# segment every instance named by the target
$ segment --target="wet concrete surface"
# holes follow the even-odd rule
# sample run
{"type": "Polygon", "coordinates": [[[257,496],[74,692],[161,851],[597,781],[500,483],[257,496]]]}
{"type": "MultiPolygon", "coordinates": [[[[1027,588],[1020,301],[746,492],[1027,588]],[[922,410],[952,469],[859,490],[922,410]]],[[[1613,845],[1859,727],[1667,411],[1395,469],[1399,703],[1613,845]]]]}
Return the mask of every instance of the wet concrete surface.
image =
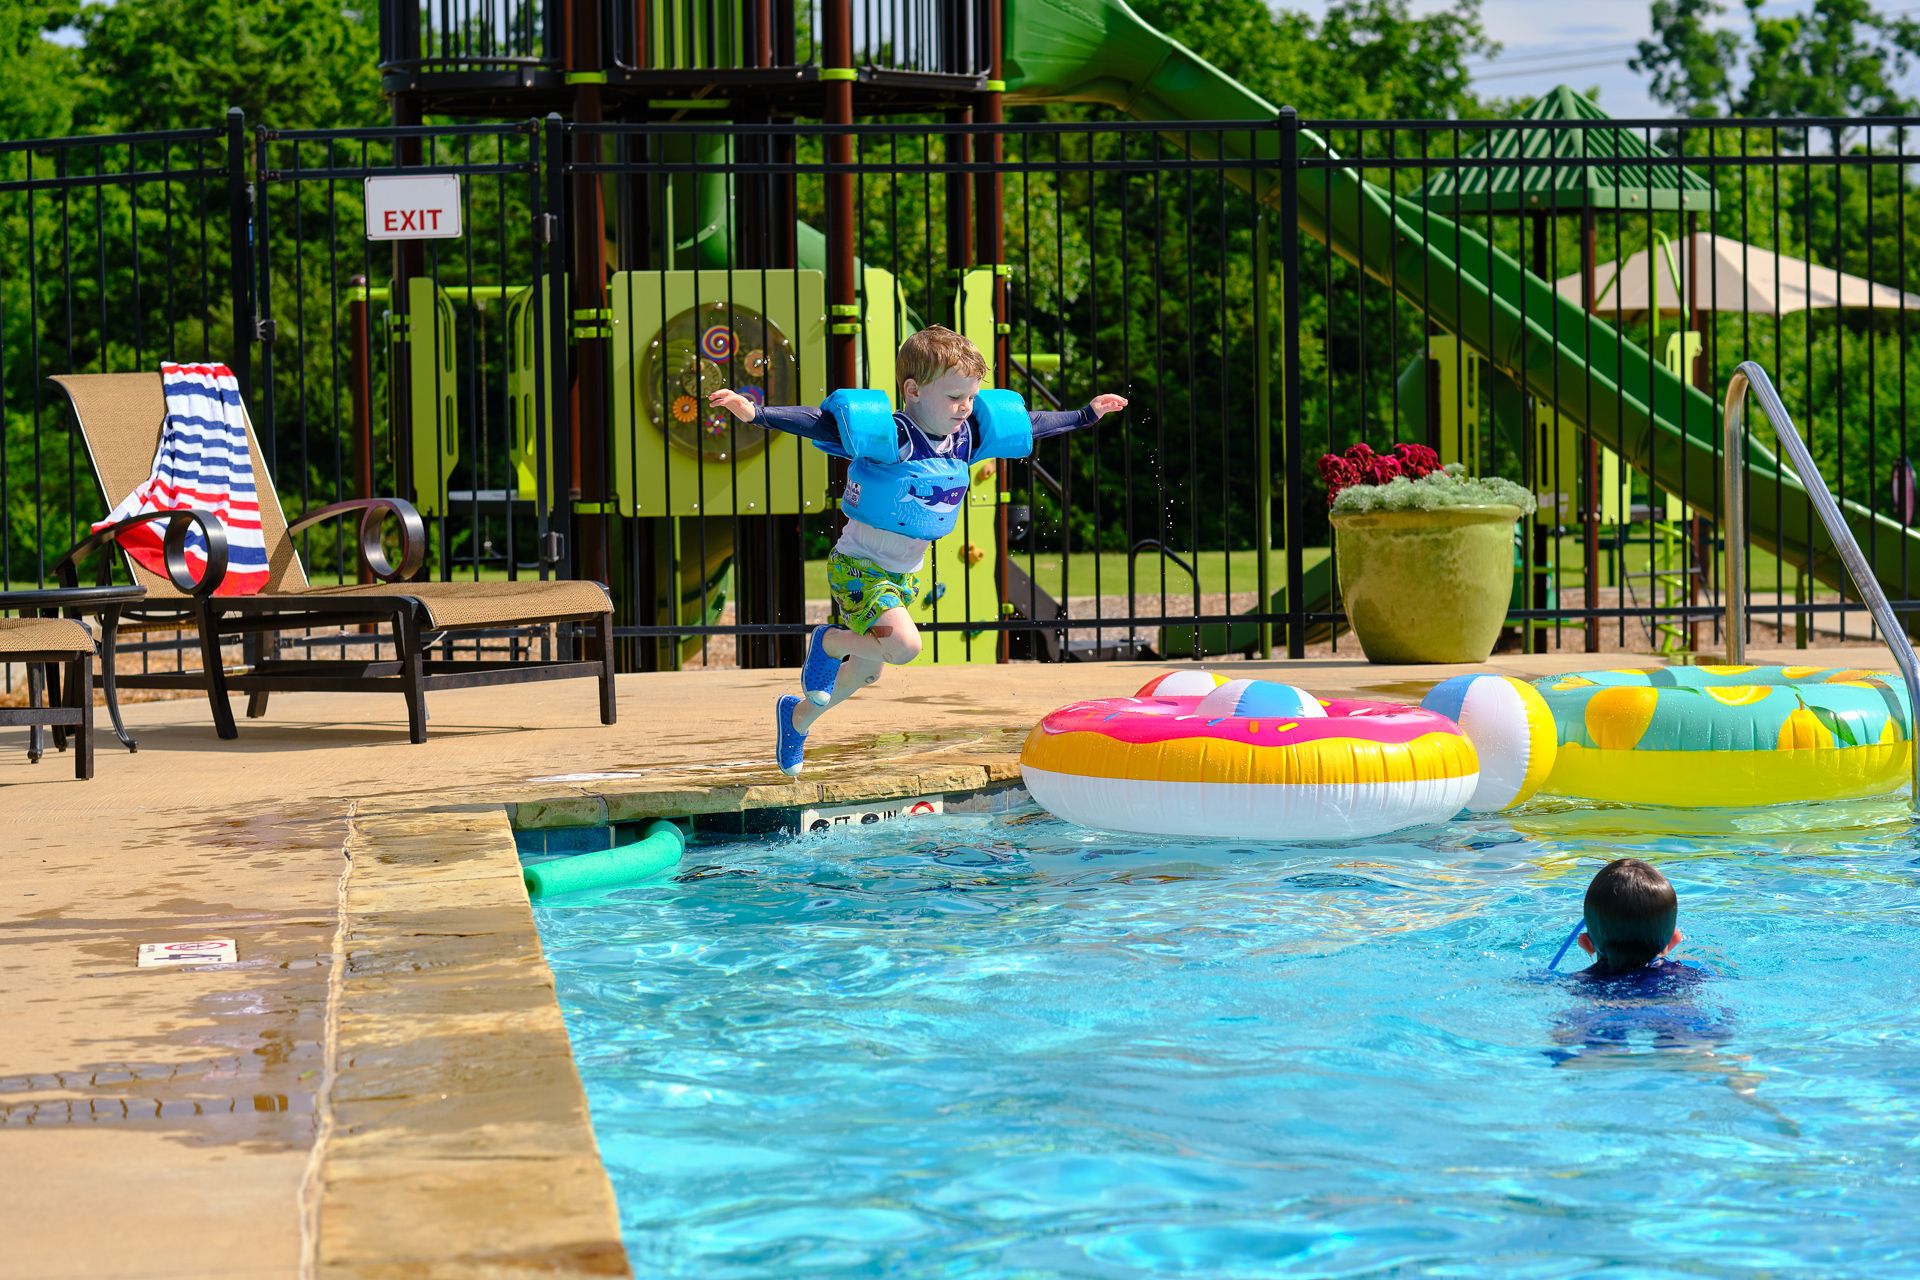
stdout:
{"type": "MultiPolygon", "coordinates": [[[[599,726],[592,684],[581,681],[433,694],[429,742],[408,744],[398,697],[277,694],[265,721],[242,720],[239,740],[220,743],[195,699],[128,707],[140,752],[101,743],[94,782],[75,782],[62,755],[27,764],[23,731],[0,733],[0,1192],[6,1227],[0,1274],[22,1277],[624,1275],[614,1210],[519,875],[508,819],[559,824],[967,789],[1016,777],[1019,744],[1045,711],[1076,698],[1132,692],[1158,664],[902,669],[819,722],[801,779],[784,778],[770,763],[772,699],[793,686],[790,670],[624,676],[619,726],[599,726]],[[234,938],[235,966],[138,970],[138,944],[234,938]]],[[[1232,664],[1229,674],[1288,680],[1321,694],[1408,699],[1461,668],[1382,668],[1348,660],[1232,664]]],[[[1652,661],[1564,655],[1498,661],[1493,668],[1524,676],[1652,661]]],[[[1753,655],[1751,660],[1879,666],[1884,649],[1753,655]]]]}

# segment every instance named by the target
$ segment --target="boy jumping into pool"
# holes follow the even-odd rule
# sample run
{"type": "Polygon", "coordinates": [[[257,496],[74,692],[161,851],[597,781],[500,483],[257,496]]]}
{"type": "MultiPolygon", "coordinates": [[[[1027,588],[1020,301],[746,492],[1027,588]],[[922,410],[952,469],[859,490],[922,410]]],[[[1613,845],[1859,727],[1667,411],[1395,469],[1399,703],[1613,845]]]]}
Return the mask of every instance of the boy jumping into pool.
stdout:
{"type": "MultiPolygon", "coordinates": [[[[897,354],[901,409],[893,414],[894,456],[889,462],[858,455],[843,440],[836,418],[825,409],[803,406],[762,406],[734,389],[713,392],[709,400],[745,421],[807,437],[832,455],[851,460],[842,505],[847,521],[828,564],[829,587],[844,624],[815,627],[802,673],[803,697],[783,695],[776,705],[776,759],[788,776],[801,772],[806,734],[823,713],[878,679],[885,666],[909,663],[920,653],[921,639],[907,608],[920,594],[920,571],[930,544],[953,529],[968,491],[971,463],[986,455],[974,401],[988,370],[984,357],[965,336],[934,325],[910,336],[897,354]]],[[[1122,395],[1100,394],[1080,411],[1030,413],[1034,441],[1091,425],[1129,403],[1122,395]]]]}

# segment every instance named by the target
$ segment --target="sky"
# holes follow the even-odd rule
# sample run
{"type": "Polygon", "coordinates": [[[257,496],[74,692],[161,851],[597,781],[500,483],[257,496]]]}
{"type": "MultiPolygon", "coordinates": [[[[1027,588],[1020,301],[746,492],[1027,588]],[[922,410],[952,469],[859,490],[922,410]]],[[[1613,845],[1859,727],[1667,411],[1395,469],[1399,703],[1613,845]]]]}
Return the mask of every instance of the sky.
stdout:
{"type": "MultiPolygon", "coordinates": [[[[1484,29],[1504,47],[1494,61],[1474,61],[1475,88],[1485,95],[1531,99],[1564,82],[1582,91],[1598,86],[1602,109],[1615,118],[1670,116],[1672,112],[1651,100],[1644,78],[1627,68],[1637,42],[1650,36],[1648,0],[1481,0],[1484,29]]],[[[1279,0],[1275,7],[1321,15],[1327,7],[1326,0],[1279,0]]],[[[1812,0],[1778,0],[1763,6],[1763,12],[1771,14],[1810,10],[1812,0]]],[[[1746,29],[1746,18],[1741,0],[1728,0],[1729,21],[1739,29],[1746,29]]],[[[1451,0],[1411,0],[1417,14],[1451,8],[1451,0]]],[[[1912,7],[1896,2],[1876,5],[1883,12],[1913,12],[1912,7]]]]}

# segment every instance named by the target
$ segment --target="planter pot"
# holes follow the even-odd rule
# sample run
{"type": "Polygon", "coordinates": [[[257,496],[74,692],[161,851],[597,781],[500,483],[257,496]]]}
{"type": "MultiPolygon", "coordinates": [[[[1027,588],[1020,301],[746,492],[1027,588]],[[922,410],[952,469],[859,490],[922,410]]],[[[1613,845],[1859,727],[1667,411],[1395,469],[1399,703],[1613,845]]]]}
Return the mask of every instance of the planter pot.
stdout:
{"type": "Polygon", "coordinates": [[[1523,512],[1510,504],[1425,510],[1334,514],[1336,572],[1348,619],[1368,660],[1377,663],[1471,663],[1485,661],[1495,644],[1511,600],[1514,525],[1523,512]]]}

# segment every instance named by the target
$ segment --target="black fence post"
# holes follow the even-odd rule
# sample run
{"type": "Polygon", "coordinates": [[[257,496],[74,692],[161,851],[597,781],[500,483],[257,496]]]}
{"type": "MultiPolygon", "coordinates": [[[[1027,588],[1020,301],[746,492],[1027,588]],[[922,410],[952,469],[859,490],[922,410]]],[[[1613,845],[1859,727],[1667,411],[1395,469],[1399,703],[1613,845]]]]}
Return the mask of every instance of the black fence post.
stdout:
{"type": "MultiPolygon", "coordinates": [[[[233,347],[226,358],[236,377],[243,400],[250,398],[251,344],[255,336],[251,288],[252,248],[252,201],[246,173],[246,144],[244,112],[238,107],[229,109],[226,119],[227,172],[229,208],[229,256],[233,347]]],[[[261,441],[269,465],[273,462],[270,437],[261,441]]]]}
{"type": "Polygon", "coordinates": [[[569,313],[573,295],[569,287],[568,250],[570,236],[566,182],[567,157],[564,120],[555,112],[546,116],[546,133],[542,159],[547,169],[547,287],[537,295],[536,306],[544,307],[551,352],[548,402],[553,406],[547,424],[547,441],[552,465],[553,489],[549,497],[550,545],[542,548],[542,555],[562,579],[574,578],[572,507],[576,483],[572,467],[573,411],[569,354],[569,313]]]}
{"type": "MultiPolygon", "coordinates": [[[[270,209],[266,189],[272,131],[256,125],[254,168],[256,187],[249,194],[250,256],[258,271],[244,332],[236,332],[235,339],[240,359],[251,369],[251,344],[257,340],[261,346],[261,383],[255,401],[262,412],[255,423],[259,444],[270,475],[275,473],[277,458],[277,436],[273,354],[271,348],[274,331],[272,306],[270,209]]],[[[244,399],[248,393],[248,373],[236,369],[244,399]]]]}
{"type": "Polygon", "coordinates": [[[1299,365],[1300,310],[1298,277],[1300,256],[1298,194],[1300,121],[1296,109],[1283,106],[1278,116],[1281,136],[1281,205],[1280,250],[1284,347],[1282,382],[1284,436],[1283,451],[1288,598],[1287,653],[1291,659],[1304,658],[1307,627],[1304,573],[1303,463],[1299,365]]]}

